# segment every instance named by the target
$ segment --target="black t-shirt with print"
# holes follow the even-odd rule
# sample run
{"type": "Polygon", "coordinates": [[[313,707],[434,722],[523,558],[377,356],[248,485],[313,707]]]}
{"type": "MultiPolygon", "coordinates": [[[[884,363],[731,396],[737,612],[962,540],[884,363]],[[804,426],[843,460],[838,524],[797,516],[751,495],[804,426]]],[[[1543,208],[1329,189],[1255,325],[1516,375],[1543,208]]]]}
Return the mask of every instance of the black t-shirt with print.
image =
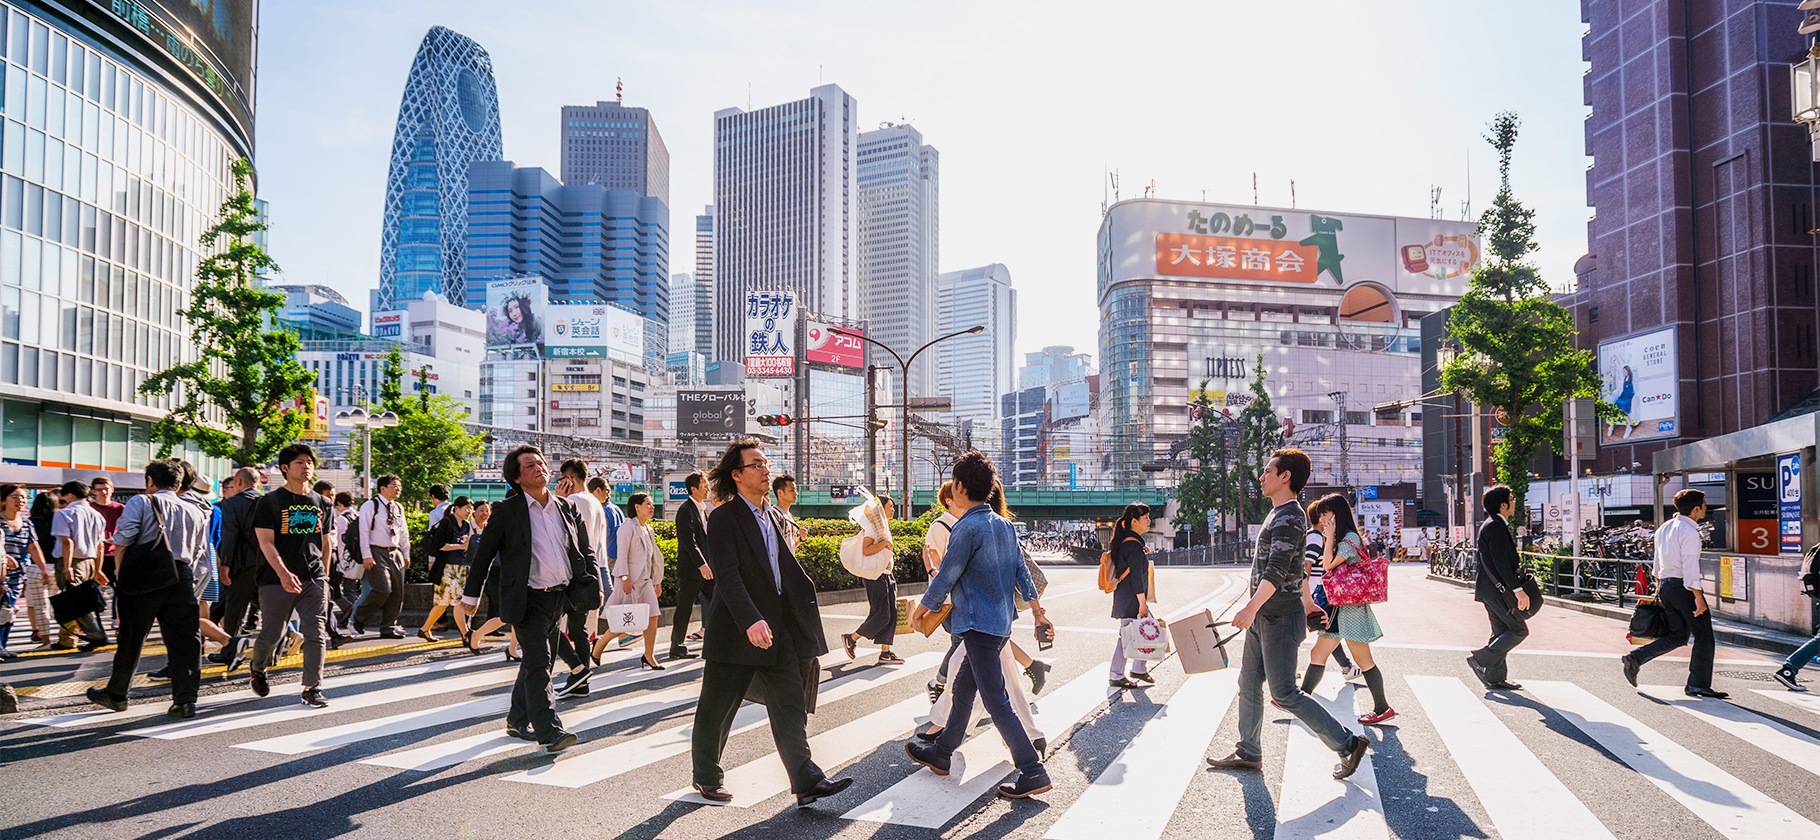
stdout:
{"type": "MultiPolygon", "coordinates": [[[[323,579],[326,575],[322,554],[324,529],[336,523],[330,503],[317,493],[295,494],[281,487],[260,498],[255,504],[253,523],[254,529],[271,529],[276,550],[288,569],[302,581],[323,579]]],[[[259,585],[278,585],[281,581],[268,563],[261,562],[258,575],[259,585]]]]}

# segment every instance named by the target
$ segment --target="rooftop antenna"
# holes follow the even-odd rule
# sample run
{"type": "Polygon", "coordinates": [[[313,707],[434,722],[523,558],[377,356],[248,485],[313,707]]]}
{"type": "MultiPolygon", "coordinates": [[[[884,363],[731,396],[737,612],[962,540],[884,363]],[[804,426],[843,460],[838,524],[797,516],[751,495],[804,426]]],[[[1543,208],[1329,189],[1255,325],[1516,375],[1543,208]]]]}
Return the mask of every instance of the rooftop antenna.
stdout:
{"type": "Polygon", "coordinates": [[[619,77],[616,83],[616,102],[623,105],[623,77],[619,77]]]}
{"type": "Polygon", "coordinates": [[[1440,219],[1444,218],[1443,212],[1440,208],[1440,198],[1442,190],[1439,186],[1431,185],[1431,196],[1430,219],[1440,219]]]}
{"type": "Polygon", "coordinates": [[[1258,188],[1257,175],[1254,171],[1253,174],[1254,206],[1258,205],[1258,188]]]}
{"type": "Polygon", "coordinates": [[[748,106],[747,110],[750,111],[752,108],[752,84],[749,80],[748,87],[748,106]]]}
{"type": "Polygon", "coordinates": [[[1461,205],[1461,221],[1465,221],[1469,222],[1473,220],[1471,209],[1470,188],[1470,149],[1468,149],[1467,154],[1466,185],[1466,196],[1461,205]]]}
{"type": "Polygon", "coordinates": [[[1113,194],[1113,203],[1118,203],[1120,199],[1119,171],[1115,169],[1109,174],[1109,179],[1113,194]]]}
{"type": "Polygon", "coordinates": [[[1290,181],[1291,205],[1292,210],[1296,208],[1296,197],[1295,182],[1293,178],[1290,181]]]}

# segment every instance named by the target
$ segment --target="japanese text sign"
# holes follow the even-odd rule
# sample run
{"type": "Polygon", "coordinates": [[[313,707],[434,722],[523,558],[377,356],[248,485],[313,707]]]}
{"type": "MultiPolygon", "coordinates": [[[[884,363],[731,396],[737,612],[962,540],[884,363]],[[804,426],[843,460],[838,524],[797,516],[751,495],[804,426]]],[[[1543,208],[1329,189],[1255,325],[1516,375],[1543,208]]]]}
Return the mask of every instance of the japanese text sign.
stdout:
{"type": "Polygon", "coordinates": [[[1319,251],[1316,247],[1292,242],[1163,232],[1156,235],[1156,265],[1158,274],[1236,279],[1315,283],[1319,251]]]}
{"type": "Polygon", "coordinates": [[[794,292],[785,291],[752,291],[747,294],[745,313],[745,330],[744,355],[747,377],[793,376],[794,371],[797,312],[794,292]]]}

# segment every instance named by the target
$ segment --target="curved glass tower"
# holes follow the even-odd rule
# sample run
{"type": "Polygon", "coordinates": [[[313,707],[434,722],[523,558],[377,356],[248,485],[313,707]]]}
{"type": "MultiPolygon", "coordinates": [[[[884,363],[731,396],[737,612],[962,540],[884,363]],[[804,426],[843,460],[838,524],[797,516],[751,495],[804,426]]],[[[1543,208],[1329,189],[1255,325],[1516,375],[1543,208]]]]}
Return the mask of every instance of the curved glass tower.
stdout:
{"type": "Polygon", "coordinates": [[[426,34],[411,68],[401,101],[386,189],[379,286],[374,311],[390,311],[431,291],[458,305],[464,301],[469,165],[476,160],[498,160],[503,157],[499,110],[490,57],[475,41],[438,25],[426,34]]]}

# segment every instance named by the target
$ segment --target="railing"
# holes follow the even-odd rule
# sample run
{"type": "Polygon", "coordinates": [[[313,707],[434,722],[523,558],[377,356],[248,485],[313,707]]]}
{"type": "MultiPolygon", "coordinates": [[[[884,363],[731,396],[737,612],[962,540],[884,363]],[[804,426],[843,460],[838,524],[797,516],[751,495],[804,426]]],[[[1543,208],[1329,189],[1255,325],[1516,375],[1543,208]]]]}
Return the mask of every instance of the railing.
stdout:
{"type": "Polygon", "coordinates": [[[1221,565],[1248,565],[1251,561],[1252,545],[1246,541],[1230,541],[1220,543],[1177,549],[1169,549],[1153,552],[1148,557],[1153,564],[1166,566],[1177,565],[1202,566],[1221,565]]]}
{"type": "Polygon", "coordinates": [[[1654,593],[1657,582],[1653,573],[1653,561],[1626,557],[1595,557],[1520,551],[1527,567],[1533,572],[1548,594],[1585,601],[1614,602],[1621,608],[1641,594],[1654,593]]]}

